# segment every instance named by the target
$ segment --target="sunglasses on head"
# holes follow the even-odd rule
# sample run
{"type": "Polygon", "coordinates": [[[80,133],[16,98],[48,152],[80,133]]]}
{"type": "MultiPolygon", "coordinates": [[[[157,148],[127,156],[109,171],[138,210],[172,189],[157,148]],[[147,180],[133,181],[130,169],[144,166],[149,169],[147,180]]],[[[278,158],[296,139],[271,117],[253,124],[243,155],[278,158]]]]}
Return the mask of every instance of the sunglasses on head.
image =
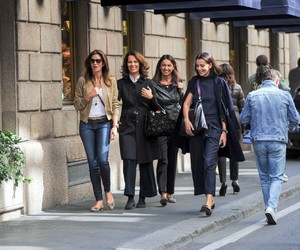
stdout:
{"type": "Polygon", "coordinates": [[[90,64],[91,63],[95,63],[95,62],[99,64],[100,63],[102,62],[102,59],[89,59],[90,64]]]}

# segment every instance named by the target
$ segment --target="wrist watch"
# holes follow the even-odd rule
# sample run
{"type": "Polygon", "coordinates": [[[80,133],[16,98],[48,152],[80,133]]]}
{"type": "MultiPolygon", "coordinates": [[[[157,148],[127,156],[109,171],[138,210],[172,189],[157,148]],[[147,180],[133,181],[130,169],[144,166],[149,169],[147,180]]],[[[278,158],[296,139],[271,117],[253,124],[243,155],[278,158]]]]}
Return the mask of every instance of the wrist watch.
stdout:
{"type": "Polygon", "coordinates": [[[228,130],[226,129],[222,129],[222,132],[226,132],[224,133],[228,134],[228,130]]]}

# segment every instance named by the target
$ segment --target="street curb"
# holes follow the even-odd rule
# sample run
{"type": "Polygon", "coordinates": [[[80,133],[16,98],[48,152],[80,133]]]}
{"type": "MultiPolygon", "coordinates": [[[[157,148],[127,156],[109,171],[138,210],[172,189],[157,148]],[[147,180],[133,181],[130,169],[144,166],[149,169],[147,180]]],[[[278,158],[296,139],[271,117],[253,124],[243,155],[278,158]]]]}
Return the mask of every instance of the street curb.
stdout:
{"type": "MultiPolygon", "coordinates": [[[[194,242],[195,238],[199,237],[212,232],[248,217],[262,210],[262,216],[264,216],[264,206],[261,191],[260,191],[247,196],[215,209],[211,217],[207,217],[199,214],[199,216],[176,223],[171,226],[161,229],[126,243],[115,250],[141,249],[139,250],[146,249],[158,250],[169,249],[175,249],[186,246],[185,247],[194,242]]],[[[300,194],[300,185],[297,176],[296,176],[289,179],[288,183],[283,183],[282,190],[280,198],[280,202],[300,194]]]]}

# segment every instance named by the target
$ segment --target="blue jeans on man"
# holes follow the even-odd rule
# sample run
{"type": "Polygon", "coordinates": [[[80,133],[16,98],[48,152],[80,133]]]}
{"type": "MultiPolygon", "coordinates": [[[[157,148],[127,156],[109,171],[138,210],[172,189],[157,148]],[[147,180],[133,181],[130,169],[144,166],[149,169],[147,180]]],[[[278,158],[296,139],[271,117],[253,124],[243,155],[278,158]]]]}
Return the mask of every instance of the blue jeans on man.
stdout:
{"type": "Polygon", "coordinates": [[[79,130],[80,134],[86,153],[89,166],[90,178],[91,180],[96,201],[103,200],[101,181],[102,180],[105,193],[106,192],[110,192],[110,167],[108,159],[110,144],[110,135],[111,125],[109,121],[88,120],[87,124],[86,122],[80,121],[80,126],[79,130]]]}
{"type": "Polygon", "coordinates": [[[266,208],[270,207],[276,212],[281,191],[282,181],[282,176],[283,176],[286,163],[286,145],[285,143],[270,141],[257,141],[253,143],[253,147],[255,155],[257,168],[259,173],[260,178],[264,202],[266,208]]]}

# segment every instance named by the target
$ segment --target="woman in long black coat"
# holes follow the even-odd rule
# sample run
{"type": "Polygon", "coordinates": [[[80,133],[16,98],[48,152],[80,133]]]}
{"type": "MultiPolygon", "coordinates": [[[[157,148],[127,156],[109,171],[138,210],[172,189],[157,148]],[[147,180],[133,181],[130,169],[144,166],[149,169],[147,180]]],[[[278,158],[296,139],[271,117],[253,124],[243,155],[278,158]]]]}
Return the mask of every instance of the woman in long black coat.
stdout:
{"type": "Polygon", "coordinates": [[[135,193],[136,167],[139,163],[140,175],[140,187],[139,200],[136,206],[138,208],[143,208],[146,206],[145,197],[154,197],[157,193],[153,165],[153,160],[158,159],[160,155],[159,154],[157,139],[146,139],[144,132],[144,124],[146,115],[150,109],[155,110],[159,109],[155,96],[155,91],[152,80],[147,78],[148,72],[148,66],[146,61],[141,53],[134,51],[129,51],[125,57],[122,67],[122,74],[123,78],[118,80],[119,100],[122,100],[122,109],[119,130],[119,138],[121,157],[123,161],[123,170],[125,185],[124,195],[129,197],[125,209],[131,209],[135,207],[135,202],[134,197],[135,193]]]}

